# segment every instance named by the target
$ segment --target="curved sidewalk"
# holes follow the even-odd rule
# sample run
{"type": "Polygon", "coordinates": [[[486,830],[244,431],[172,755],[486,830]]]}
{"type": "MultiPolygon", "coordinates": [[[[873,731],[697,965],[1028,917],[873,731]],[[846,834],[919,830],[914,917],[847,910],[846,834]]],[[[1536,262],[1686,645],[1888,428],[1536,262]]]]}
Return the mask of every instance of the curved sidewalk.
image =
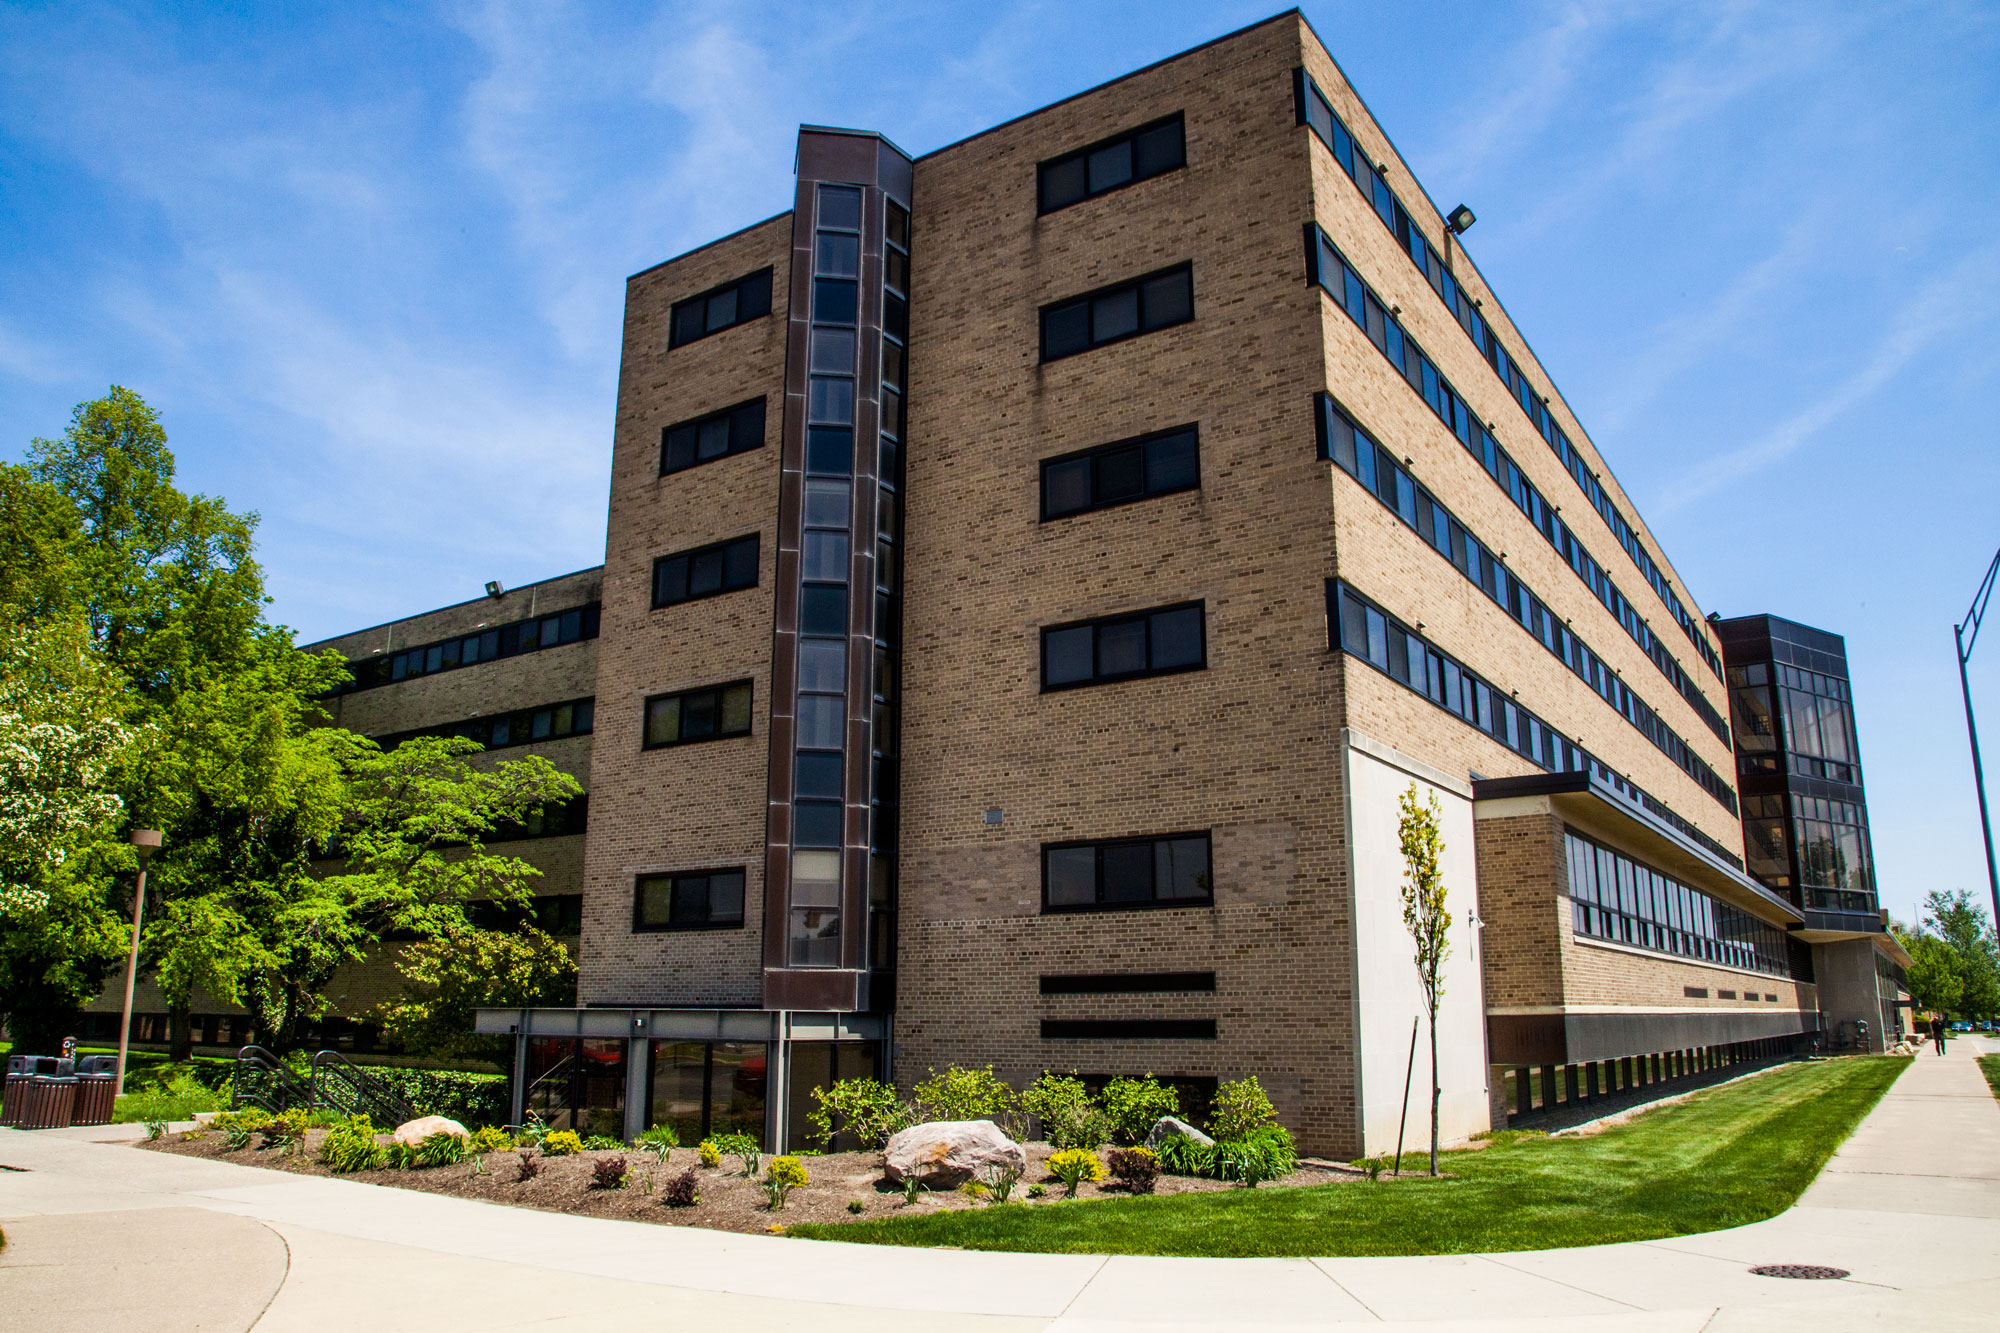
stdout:
{"type": "MultiPolygon", "coordinates": [[[[246,1245],[245,1219],[269,1229],[289,1251],[282,1283],[256,1329],[682,1328],[709,1318],[734,1328],[1055,1330],[1311,1327],[1364,1323],[1419,1324],[1432,1330],[1532,1328],[1705,1329],[1992,1328],[2000,1305],[2000,1110],[1972,1062],[1975,1042],[1959,1042],[1947,1057],[1919,1056],[1793,1210],[1755,1226],[1655,1242],[1474,1256],[1233,1260],[1009,1254],[842,1245],[579,1218],[88,1143],[89,1132],[0,1135],[0,1170],[0,1220],[12,1243],[0,1259],[0,1309],[18,1313],[36,1297],[34,1271],[11,1262],[43,1233],[91,1213],[105,1254],[146,1244],[180,1255],[246,1245]],[[1746,1269],[1764,1263],[1826,1264],[1852,1270],[1846,1282],[1800,1282],[1754,1277],[1746,1269]]],[[[238,1317],[178,1320],[162,1289],[142,1320],[127,1324],[98,1313],[94,1329],[248,1328],[238,1317]]],[[[240,1283],[249,1300],[269,1266],[246,1261],[240,1283]]]]}

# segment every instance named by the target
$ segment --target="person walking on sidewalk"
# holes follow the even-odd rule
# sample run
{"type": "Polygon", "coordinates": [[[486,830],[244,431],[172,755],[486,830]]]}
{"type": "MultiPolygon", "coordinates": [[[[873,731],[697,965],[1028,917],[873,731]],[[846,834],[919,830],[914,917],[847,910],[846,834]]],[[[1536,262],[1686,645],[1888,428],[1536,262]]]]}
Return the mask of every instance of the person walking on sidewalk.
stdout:
{"type": "Polygon", "coordinates": [[[1946,1045],[1947,1019],[1941,1014],[1933,1017],[1931,1021],[1932,1034],[1937,1052],[1941,1057],[1945,1053],[1946,1045]]]}

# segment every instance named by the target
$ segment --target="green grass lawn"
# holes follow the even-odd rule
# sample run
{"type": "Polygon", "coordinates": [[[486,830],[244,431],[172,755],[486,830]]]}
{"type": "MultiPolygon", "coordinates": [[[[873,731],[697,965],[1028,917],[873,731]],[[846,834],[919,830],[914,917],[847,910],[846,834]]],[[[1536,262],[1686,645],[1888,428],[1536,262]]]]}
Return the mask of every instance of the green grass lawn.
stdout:
{"type": "Polygon", "coordinates": [[[2000,1054],[1991,1054],[1978,1057],[1977,1062],[1997,1100],[2000,1099],[2000,1054]]]}
{"type": "Polygon", "coordinates": [[[1593,1136],[1523,1140],[1507,1146],[1446,1154],[1442,1166],[1457,1179],[1358,1182],[1306,1188],[1247,1190],[1028,1206],[1010,1205],[867,1222],[789,1227],[792,1236],[872,1243],[1041,1252],[1224,1256],[1408,1255],[1541,1249],[1668,1237],[1758,1222],[1790,1206],[1909,1062],[1898,1058],[1855,1057],[1792,1065],[1702,1093],[1593,1136]]]}

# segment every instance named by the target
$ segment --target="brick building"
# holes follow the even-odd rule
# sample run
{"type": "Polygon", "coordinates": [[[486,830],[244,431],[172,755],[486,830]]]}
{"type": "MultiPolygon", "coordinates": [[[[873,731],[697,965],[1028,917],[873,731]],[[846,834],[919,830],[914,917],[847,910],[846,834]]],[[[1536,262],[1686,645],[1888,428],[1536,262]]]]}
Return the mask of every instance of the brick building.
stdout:
{"type": "MultiPolygon", "coordinates": [[[[1257,1073],[1306,1150],[1351,1155],[1393,1144],[1419,994],[1399,902],[1398,799],[1412,787],[1440,804],[1452,922],[1439,1041],[1445,1136],[1787,1047],[1817,1026],[1815,992],[1785,931],[1803,923],[1796,904],[1746,874],[1720,652],[1710,625],[1457,239],[1471,215],[1435,208],[1301,15],[1292,11],[915,160],[872,131],[801,129],[794,208],[629,279],[604,568],[592,648],[509,669],[478,663],[342,698],[348,724],[393,731],[554,705],[591,709],[591,738],[549,743],[588,771],[577,1009],[483,1012],[480,1030],[518,1038],[517,1108],[606,1127],[746,1128],[795,1143],[815,1085],[860,1072],[914,1082],[932,1065],[989,1063],[1017,1085],[1047,1069],[1171,1076],[1198,1099],[1216,1080],[1257,1073]]],[[[418,619],[467,637],[470,607],[418,619]]],[[[391,654],[380,630],[333,643],[391,654]]]]}

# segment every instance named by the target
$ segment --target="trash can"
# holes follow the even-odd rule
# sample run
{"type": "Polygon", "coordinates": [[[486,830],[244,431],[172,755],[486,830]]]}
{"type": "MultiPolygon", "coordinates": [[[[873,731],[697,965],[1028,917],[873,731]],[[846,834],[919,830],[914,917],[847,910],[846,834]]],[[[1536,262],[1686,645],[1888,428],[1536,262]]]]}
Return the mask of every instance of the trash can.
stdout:
{"type": "Polygon", "coordinates": [[[10,1056],[4,1091],[0,1093],[0,1125],[23,1129],[61,1128],[71,1123],[77,1084],[70,1060],[36,1056],[10,1056]]]}
{"type": "Polygon", "coordinates": [[[117,1060],[115,1056],[89,1056],[76,1061],[77,1086],[70,1123],[74,1125],[97,1125],[111,1123],[115,1107],[117,1084],[117,1060]]]}

